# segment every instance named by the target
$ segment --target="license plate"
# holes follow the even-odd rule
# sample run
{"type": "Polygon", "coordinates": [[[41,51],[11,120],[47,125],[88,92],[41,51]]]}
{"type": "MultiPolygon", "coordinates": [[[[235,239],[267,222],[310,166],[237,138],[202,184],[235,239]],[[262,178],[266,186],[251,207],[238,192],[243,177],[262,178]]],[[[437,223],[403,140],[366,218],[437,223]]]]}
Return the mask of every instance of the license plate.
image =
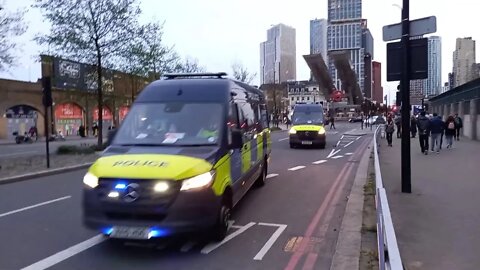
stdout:
{"type": "Polygon", "coordinates": [[[305,145],[312,145],[313,142],[311,141],[302,141],[302,144],[305,145]]]}
{"type": "Polygon", "coordinates": [[[150,230],[149,228],[139,227],[114,227],[112,232],[110,235],[111,238],[135,239],[149,239],[149,234],[150,230]]]}

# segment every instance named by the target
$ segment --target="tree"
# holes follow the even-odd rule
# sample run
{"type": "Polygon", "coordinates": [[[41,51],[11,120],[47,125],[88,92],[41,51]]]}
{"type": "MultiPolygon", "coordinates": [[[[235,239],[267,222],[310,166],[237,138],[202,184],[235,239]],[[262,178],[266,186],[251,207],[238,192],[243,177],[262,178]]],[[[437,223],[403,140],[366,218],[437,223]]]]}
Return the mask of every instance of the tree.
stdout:
{"type": "Polygon", "coordinates": [[[180,73],[195,73],[204,72],[206,71],[205,67],[199,65],[198,60],[199,59],[187,57],[183,62],[178,63],[178,64],[174,71],[180,73]]]}
{"type": "Polygon", "coordinates": [[[233,75],[236,80],[249,84],[254,80],[257,74],[255,73],[250,73],[241,63],[237,62],[232,65],[232,67],[233,75]]]}
{"type": "Polygon", "coordinates": [[[37,41],[42,45],[46,44],[52,46],[53,50],[72,59],[96,65],[98,116],[99,125],[98,140],[99,148],[103,143],[103,103],[102,82],[103,68],[112,65],[115,56],[119,55],[132,38],[138,28],[138,17],[140,13],[140,9],[136,0],[35,0],[34,7],[40,8],[44,16],[51,24],[50,34],[37,37],[37,41]]]}
{"type": "Polygon", "coordinates": [[[25,12],[26,11],[20,10],[10,13],[6,11],[0,7],[0,71],[4,71],[15,64],[16,58],[14,54],[16,49],[18,48],[16,43],[14,42],[12,38],[22,35],[27,30],[27,26],[24,24],[23,19],[25,12]]]}

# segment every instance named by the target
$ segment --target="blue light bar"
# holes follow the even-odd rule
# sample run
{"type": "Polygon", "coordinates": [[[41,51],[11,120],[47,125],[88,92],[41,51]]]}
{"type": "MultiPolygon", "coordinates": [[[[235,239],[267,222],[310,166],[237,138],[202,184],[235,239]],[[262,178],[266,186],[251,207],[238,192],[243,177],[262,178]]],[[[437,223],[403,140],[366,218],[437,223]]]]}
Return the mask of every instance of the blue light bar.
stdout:
{"type": "Polygon", "coordinates": [[[102,229],[102,233],[106,235],[110,235],[113,231],[113,227],[110,227],[102,229]]]}
{"type": "Polygon", "coordinates": [[[168,231],[163,229],[154,229],[152,228],[149,233],[148,237],[149,239],[151,238],[162,237],[168,235],[168,231]]]}
{"type": "Polygon", "coordinates": [[[124,183],[119,183],[115,185],[115,189],[121,190],[126,189],[127,185],[124,183]]]}

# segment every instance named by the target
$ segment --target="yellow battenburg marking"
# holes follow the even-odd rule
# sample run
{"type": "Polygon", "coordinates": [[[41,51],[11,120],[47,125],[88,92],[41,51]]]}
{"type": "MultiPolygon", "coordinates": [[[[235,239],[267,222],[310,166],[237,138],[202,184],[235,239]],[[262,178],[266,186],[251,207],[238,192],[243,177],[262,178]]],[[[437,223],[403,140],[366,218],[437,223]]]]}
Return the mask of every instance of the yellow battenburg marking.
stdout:
{"type": "Polygon", "coordinates": [[[232,181],[231,180],[231,161],[230,156],[231,155],[227,154],[221,158],[215,165],[214,167],[216,171],[215,180],[213,185],[212,188],[215,194],[218,196],[222,195],[227,187],[231,185],[232,181]]]}
{"type": "Polygon", "coordinates": [[[213,165],[202,159],[179,155],[149,154],[129,154],[127,155],[117,155],[101,157],[90,167],[89,172],[98,177],[124,178],[147,179],[160,179],[183,180],[212,170],[213,165]]]}
{"type": "Polygon", "coordinates": [[[317,132],[323,129],[324,129],[324,127],[319,125],[296,125],[298,126],[293,126],[293,129],[297,131],[317,131],[317,132]]]}
{"type": "Polygon", "coordinates": [[[249,141],[244,144],[242,150],[241,148],[242,166],[242,173],[244,173],[248,172],[251,166],[251,141],[249,141]]]}
{"type": "Polygon", "coordinates": [[[257,139],[257,161],[262,160],[263,158],[263,151],[264,135],[265,132],[263,130],[262,132],[258,134],[257,139]]]}

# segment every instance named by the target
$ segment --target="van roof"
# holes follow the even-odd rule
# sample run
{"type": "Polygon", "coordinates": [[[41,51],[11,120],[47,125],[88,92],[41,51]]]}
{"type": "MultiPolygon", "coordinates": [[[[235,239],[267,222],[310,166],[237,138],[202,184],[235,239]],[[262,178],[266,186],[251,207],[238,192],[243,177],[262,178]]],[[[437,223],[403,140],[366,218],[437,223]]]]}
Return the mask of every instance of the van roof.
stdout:
{"type": "Polygon", "coordinates": [[[300,112],[304,112],[308,111],[313,112],[323,112],[323,106],[320,104],[296,104],[294,108],[294,113],[295,111],[300,112]]]}

